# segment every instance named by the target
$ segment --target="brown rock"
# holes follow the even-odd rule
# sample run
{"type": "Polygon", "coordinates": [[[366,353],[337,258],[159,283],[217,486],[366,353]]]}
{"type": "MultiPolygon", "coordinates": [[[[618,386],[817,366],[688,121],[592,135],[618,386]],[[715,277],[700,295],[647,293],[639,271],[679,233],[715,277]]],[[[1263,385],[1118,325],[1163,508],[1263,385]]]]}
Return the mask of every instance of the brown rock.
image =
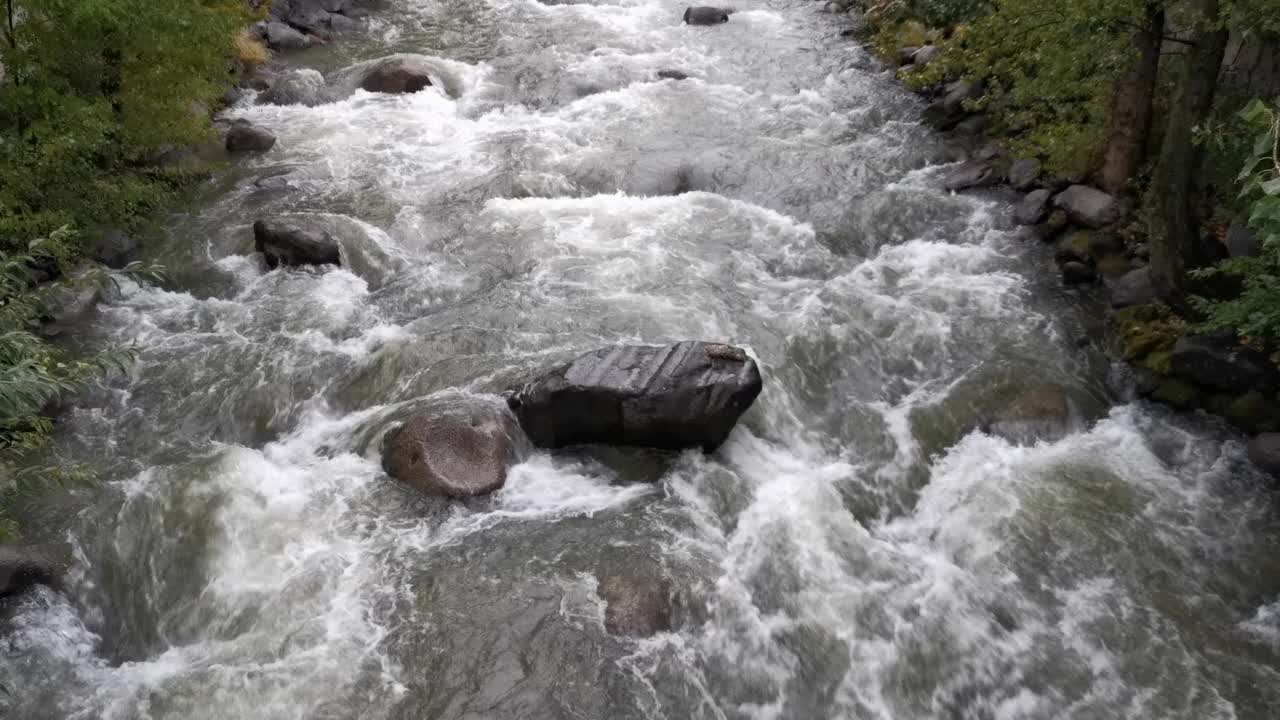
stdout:
{"type": "Polygon", "coordinates": [[[599,579],[598,594],[606,602],[605,627],[610,634],[632,637],[649,637],[658,632],[670,630],[672,626],[672,589],[670,581],[662,578],[639,576],[604,576],[599,579]]]}
{"type": "Polygon", "coordinates": [[[410,57],[392,57],[374,65],[366,74],[361,83],[361,88],[367,91],[393,94],[414,93],[434,84],[429,73],[431,69],[427,64],[410,57]]]}
{"type": "Polygon", "coordinates": [[[393,477],[427,494],[454,497],[476,496],[494,492],[504,485],[508,468],[514,462],[516,454],[514,440],[515,423],[511,415],[499,407],[485,404],[471,406],[453,407],[415,416],[386,436],[382,460],[384,469],[393,477]]]}

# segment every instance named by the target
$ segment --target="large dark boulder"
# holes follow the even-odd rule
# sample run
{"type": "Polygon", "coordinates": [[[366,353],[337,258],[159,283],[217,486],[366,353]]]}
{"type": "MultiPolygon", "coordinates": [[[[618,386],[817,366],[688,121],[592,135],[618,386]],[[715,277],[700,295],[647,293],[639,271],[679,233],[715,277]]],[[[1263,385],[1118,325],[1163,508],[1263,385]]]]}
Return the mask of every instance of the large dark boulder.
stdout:
{"type": "Polygon", "coordinates": [[[1150,277],[1149,268],[1143,267],[1129,272],[1117,278],[1105,280],[1111,307],[1118,309],[1140,305],[1150,304],[1156,300],[1156,293],[1150,277]]]}
{"type": "Polygon", "coordinates": [[[1116,198],[1100,190],[1084,185],[1072,185],[1054,198],[1054,206],[1064,210],[1072,221],[1088,228],[1099,229],[1117,222],[1123,215],[1123,207],[1116,198]]]}
{"type": "Polygon", "coordinates": [[[729,21],[729,12],[723,9],[713,7],[701,6],[687,8],[683,16],[683,22],[690,25],[713,25],[725,23],[729,21]]]}
{"type": "Polygon", "coordinates": [[[288,222],[279,220],[259,220],[254,223],[255,249],[263,254],[269,267],[274,269],[280,265],[291,266],[320,265],[332,264],[341,265],[340,244],[328,232],[307,230],[288,222]]]}
{"type": "Polygon", "coordinates": [[[232,124],[227,133],[225,143],[226,149],[230,152],[265,152],[271,149],[276,143],[276,137],[271,132],[244,119],[239,119],[232,124]]]}
{"type": "Polygon", "coordinates": [[[1050,211],[1051,192],[1045,189],[1040,189],[1028,193],[1015,208],[1015,221],[1021,225],[1035,225],[1045,220],[1050,211]]]}
{"type": "Polygon", "coordinates": [[[758,365],[742,350],[728,345],[688,341],[664,346],[615,346],[592,351],[545,373],[508,397],[508,402],[534,445],[551,448],[594,443],[676,449],[699,447],[710,452],[722,444],[741,415],[751,406],[763,387],[758,365]]]}
{"type": "Polygon", "coordinates": [[[427,494],[451,497],[464,497],[493,493],[504,485],[508,469],[515,459],[515,421],[504,408],[490,404],[477,403],[472,405],[453,406],[414,416],[386,436],[382,459],[383,467],[391,476],[427,494]]]}
{"type": "Polygon", "coordinates": [[[671,69],[664,69],[657,72],[658,79],[683,80],[688,79],[689,75],[682,71],[671,69]]]}
{"type": "Polygon", "coordinates": [[[366,91],[393,94],[414,93],[434,84],[430,75],[436,68],[422,59],[412,56],[400,56],[387,58],[370,66],[361,81],[360,87],[366,91]]]}
{"type": "Polygon", "coordinates": [[[1082,262],[1074,260],[1069,260],[1061,264],[1061,271],[1064,284],[1073,285],[1091,284],[1097,281],[1096,271],[1088,265],[1082,262]]]}
{"type": "Polygon", "coordinates": [[[598,594],[605,602],[605,628],[610,634],[638,638],[649,637],[659,632],[670,630],[672,626],[672,584],[664,578],[636,576],[605,576],[598,578],[598,594]]]}
{"type": "Polygon", "coordinates": [[[1280,433],[1264,433],[1253,438],[1248,445],[1247,453],[1250,461],[1260,468],[1280,479],[1280,433]]]}
{"type": "Polygon", "coordinates": [[[0,545],[0,597],[16,594],[35,584],[47,584],[53,582],[58,576],[59,566],[50,550],[46,547],[33,545],[0,545]]]}
{"type": "Polygon", "coordinates": [[[1280,372],[1263,353],[1236,344],[1232,338],[1213,335],[1183,336],[1176,343],[1169,359],[1173,374],[1186,381],[1200,386],[1213,388],[1234,395],[1256,390],[1266,393],[1272,392],[1280,383],[1280,372]]]}

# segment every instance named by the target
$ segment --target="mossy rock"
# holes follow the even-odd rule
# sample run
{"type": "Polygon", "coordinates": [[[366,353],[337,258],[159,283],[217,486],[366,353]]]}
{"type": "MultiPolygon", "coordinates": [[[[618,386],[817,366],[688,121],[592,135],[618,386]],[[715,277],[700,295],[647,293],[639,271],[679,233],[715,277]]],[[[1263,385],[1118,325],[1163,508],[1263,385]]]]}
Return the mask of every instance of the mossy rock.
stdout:
{"type": "Polygon", "coordinates": [[[1065,211],[1058,209],[1054,209],[1050,214],[1046,220],[1035,227],[1035,235],[1043,242],[1054,242],[1067,229],[1070,223],[1065,211]]]}
{"type": "Polygon", "coordinates": [[[1262,393],[1256,390],[1252,390],[1231,400],[1221,412],[1224,417],[1234,425],[1248,432],[1253,433],[1273,429],[1275,424],[1276,408],[1262,393]]]}
{"type": "Polygon", "coordinates": [[[931,37],[927,28],[921,22],[909,20],[900,23],[879,25],[874,33],[871,44],[874,50],[882,59],[891,60],[896,59],[899,49],[906,47],[922,47],[930,43],[931,37]]]}
{"type": "Polygon", "coordinates": [[[1114,254],[1109,254],[1098,258],[1096,262],[1096,268],[1099,273],[1105,276],[1112,277],[1117,277],[1122,276],[1133,269],[1131,262],[1122,255],[1114,254]]]}
{"type": "Polygon", "coordinates": [[[1184,323],[1165,307],[1157,305],[1138,305],[1114,311],[1111,318],[1119,333],[1123,358],[1127,361],[1142,365],[1162,374],[1169,373],[1169,355],[1177,341],[1185,332],[1184,323]]]}
{"type": "Polygon", "coordinates": [[[1083,260],[1091,257],[1090,234],[1088,231],[1077,231],[1070,234],[1067,238],[1064,243],[1065,248],[1070,250],[1083,260]]]}
{"type": "Polygon", "coordinates": [[[1201,402],[1201,392],[1196,386],[1178,379],[1166,377],[1159,380],[1150,398],[1182,410],[1190,410],[1198,408],[1201,402]]]}

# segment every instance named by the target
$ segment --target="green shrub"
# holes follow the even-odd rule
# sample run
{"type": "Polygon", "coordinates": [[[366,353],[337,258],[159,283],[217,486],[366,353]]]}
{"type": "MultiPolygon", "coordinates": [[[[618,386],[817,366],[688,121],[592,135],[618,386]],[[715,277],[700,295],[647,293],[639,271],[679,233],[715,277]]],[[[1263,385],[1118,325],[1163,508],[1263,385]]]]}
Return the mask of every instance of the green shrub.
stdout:
{"type": "MultiPolygon", "coordinates": [[[[1210,269],[1196,272],[1201,277],[1225,274],[1239,276],[1244,291],[1236,298],[1225,300],[1195,299],[1196,307],[1207,316],[1204,328],[1232,330],[1245,343],[1274,353],[1280,345],[1280,110],[1256,100],[1241,112],[1241,117],[1256,128],[1257,132],[1250,157],[1238,177],[1241,187],[1240,196],[1247,200],[1249,208],[1248,225],[1259,237],[1263,248],[1259,256],[1229,259],[1210,269]]],[[[1280,352],[1272,358],[1280,361],[1280,352]]]]}

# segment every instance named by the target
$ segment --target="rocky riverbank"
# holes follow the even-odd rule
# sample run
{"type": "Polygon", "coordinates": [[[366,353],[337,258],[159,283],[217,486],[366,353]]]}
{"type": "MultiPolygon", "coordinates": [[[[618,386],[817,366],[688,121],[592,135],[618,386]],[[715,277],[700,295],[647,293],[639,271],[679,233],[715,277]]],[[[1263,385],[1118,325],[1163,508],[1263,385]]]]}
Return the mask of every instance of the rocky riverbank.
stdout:
{"type": "MultiPolygon", "coordinates": [[[[985,85],[955,77],[931,85],[912,81],[938,60],[940,49],[933,39],[941,34],[919,28],[917,45],[875,49],[886,65],[926,100],[922,121],[972,147],[968,157],[951,171],[944,185],[949,191],[960,192],[1006,187],[1020,194],[1013,216],[1029,241],[1044,243],[1053,247],[1054,268],[1064,285],[1102,296],[1108,309],[1106,350],[1133,370],[1135,394],[1185,412],[1206,412],[1220,417],[1250,437],[1250,458],[1258,465],[1280,478],[1280,370],[1265,354],[1247,347],[1229,334],[1201,332],[1159,302],[1148,269],[1150,253],[1146,224],[1137,214],[1138,198],[1112,195],[1091,184],[1086,176],[1064,177],[1048,174],[1034,151],[1011,156],[999,140],[986,135],[991,123],[981,109],[985,85]]],[[[1218,259],[1258,256],[1262,244],[1242,220],[1206,230],[1218,259]]],[[[846,34],[867,42],[874,32],[854,3],[841,0],[826,5],[833,11],[849,13],[855,24],[846,34]]]]}

